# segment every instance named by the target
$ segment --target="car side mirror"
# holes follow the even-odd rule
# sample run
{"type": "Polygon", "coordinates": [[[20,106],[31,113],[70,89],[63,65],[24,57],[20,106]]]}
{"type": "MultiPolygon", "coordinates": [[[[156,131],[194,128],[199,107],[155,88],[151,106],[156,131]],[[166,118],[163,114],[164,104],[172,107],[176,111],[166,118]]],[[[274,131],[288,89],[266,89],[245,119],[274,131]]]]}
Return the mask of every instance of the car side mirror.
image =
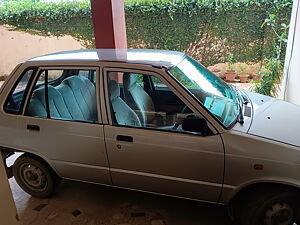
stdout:
{"type": "Polygon", "coordinates": [[[194,132],[198,132],[202,134],[200,135],[206,136],[212,134],[212,132],[209,127],[208,128],[207,121],[203,118],[192,117],[188,117],[184,119],[182,123],[182,129],[186,131],[194,132]]]}

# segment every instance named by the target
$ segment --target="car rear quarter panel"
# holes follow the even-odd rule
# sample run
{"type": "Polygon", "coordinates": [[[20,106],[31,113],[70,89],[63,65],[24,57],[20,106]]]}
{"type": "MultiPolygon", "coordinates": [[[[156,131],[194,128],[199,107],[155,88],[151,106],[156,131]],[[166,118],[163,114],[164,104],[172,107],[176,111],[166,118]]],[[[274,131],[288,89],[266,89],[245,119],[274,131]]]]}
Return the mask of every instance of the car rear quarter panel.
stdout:
{"type": "Polygon", "coordinates": [[[19,76],[26,67],[24,64],[18,64],[11,73],[2,86],[0,90],[0,119],[1,117],[0,126],[0,146],[3,147],[11,148],[15,149],[19,149],[21,145],[21,142],[19,138],[18,129],[18,124],[17,115],[13,114],[9,114],[5,113],[3,109],[7,96],[10,92],[11,89],[14,85],[19,76]]]}
{"type": "Polygon", "coordinates": [[[223,192],[220,201],[222,203],[226,203],[237,194],[240,190],[249,185],[257,183],[277,183],[290,185],[296,187],[300,187],[300,149],[294,146],[247,134],[231,130],[222,134],[225,150],[225,168],[223,192]],[[255,169],[255,165],[262,165],[264,169],[255,169]]]}

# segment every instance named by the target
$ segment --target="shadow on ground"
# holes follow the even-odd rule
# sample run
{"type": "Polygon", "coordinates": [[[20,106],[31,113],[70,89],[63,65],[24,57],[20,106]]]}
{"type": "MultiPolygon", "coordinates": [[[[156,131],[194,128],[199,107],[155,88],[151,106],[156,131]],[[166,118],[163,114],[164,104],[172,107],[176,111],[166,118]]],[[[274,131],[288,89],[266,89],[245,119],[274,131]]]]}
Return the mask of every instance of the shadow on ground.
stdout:
{"type": "Polygon", "coordinates": [[[23,192],[12,177],[10,182],[21,222],[21,225],[43,225],[41,224],[61,225],[151,225],[231,225],[230,221],[226,213],[226,208],[222,206],[156,195],[90,184],[72,181],[63,180],[56,193],[52,198],[46,199],[41,199],[35,198],[23,192]]]}

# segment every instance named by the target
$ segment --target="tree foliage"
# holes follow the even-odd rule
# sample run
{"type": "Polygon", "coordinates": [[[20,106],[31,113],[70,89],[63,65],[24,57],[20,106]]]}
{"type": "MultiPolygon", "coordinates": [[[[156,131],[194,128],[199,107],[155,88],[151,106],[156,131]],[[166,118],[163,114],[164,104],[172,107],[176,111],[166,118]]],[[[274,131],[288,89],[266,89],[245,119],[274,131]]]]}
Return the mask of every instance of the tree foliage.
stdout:
{"type": "MultiPolygon", "coordinates": [[[[282,23],[288,24],[289,22],[292,4],[292,0],[125,0],[125,7],[128,42],[129,48],[153,48],[175,50],[186,52],[207,66],[226,61],[229,54],[233,54],[235,60],[241,62],[257,62],[273,54],[274,34],[269,26],[260,26],[270,13],[277,14],[282,23]]],[[[86,48],[94,48],[93,28],[91,18],[90,0],[61,2],[57,3],[34,0],[10,0],[3,2],[0,6],[0,22],[11,25],[16,29],[36,34],[48,36],[55,36],[70,35],[81,42],[86,48]]]]}
{"type": "Polygon", "coordinates": [[[261,94],[267,95],[271,96],[276,97],[278,93],[280,83],[282,78],[284,63],[284,59],[281,55],[285,53],[285,47],[288,40],[288,33],[287,31],[290,26],[283,23],[278,23],[278,17],[274,14],[270,14],[268,18],[267,17],[261,26],[269,26],[274,35],[272,54],[271,54],[270,58],[265,59],[264,67],[267,71],[261,72],[261,78],[255,82],[255,91],[261,94]]]}

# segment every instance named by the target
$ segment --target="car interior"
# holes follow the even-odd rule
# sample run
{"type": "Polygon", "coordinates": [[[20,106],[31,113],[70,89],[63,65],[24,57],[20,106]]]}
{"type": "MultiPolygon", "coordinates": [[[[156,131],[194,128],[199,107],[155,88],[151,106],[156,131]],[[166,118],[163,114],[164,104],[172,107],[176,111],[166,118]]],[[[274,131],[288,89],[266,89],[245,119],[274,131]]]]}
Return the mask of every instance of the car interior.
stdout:
{"type": "MultiPolygon", "coordinates": [[[[193,112],[159,79],[153,75],[131,73],[127,72],[116,72],[121,74],[120,79],[116,81],[113,72],[109,72],[109,91],[114,124],[128,126],[153,128],[176,131],[182,131],[180,124],[183,120],[189,116],[195,116],[193,112]]],[[[95,77],[95,70],[84,70],[64,69],[62,70],[42,70],[40,73],[30,97],[29,103],[25,111],[25,115],[36,117],[59,119],[86,122],[98,122],[96,102],[95,77]]],[[[16,107],[20,105],[25,91],[26,82],[17,90],[10,95],[11,101],[8,101],[8,105],[16,107]]]]}
{"type": "Polygon", "coordinates": [[[183,131],[180,127],[182,120],[188,116],[195,116],[193,112],[165,85],[157,78],[151,75],[139,74],[124,72],[122,78],[123,79],[116,80],[115,72],[110,72],[109,77],[109,91],[114,122],[119,125],[136,126],[172,130],[183,131]]]}
{"type": "Polygon", "coordinates": [[[29,84],[32,78],[32,74],[34,74],[35,68],[27,68],[23,73],[10,93],[7,99],[6,100],[4,107],[4,111],[11,113],[16,114],[20,113],[21,105],[22,102],[26,92],[28,89],[29,84]]]}
{"type": "Polygon", "coordinates": [[[94,81],[95,71],[83,70],[61,70],[59,71],[42,71],[32,93],[27,109],[25,114],[30,116],[39,117],[51,117],[49,118],[77,121],[94,122],[98,121],[96,102],[96,93],[94,81]],[[48,80],[47,81],[48,85],[45,84],[46,78],[47,73],[48,80]],[[49,107],[49,112],[47,112],[47,104],[49,107]],[[58,72],[57,76],[52,72],[58,72]],[[48,99],[45,97],[48,96],[48,99]]]}

